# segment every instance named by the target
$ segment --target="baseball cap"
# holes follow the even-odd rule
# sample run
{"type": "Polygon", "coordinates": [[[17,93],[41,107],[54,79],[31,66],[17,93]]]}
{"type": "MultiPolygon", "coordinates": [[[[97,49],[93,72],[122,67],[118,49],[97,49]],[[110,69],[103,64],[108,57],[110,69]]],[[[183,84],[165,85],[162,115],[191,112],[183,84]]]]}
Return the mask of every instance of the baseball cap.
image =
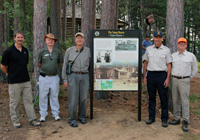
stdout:
{"type": "Polygon", "coordinates": [[[149,33],[148,35],[147,33],[146,37],[150,37],[149,33]]]}
{"type": "Polygon", "coordinates": [[[84,37],[84,34],[80,32],[79,32],[77,33],[76,33],[75,37],[77,37],[79,35],[83,37],[84,37]]]}
{"type": "Polygon", "coordinates": [[[188,41],[184,38],[179,38],[177,43],[182,42],[188,43],[186,42],[188,41]]]}
{"type": "Polygon", "coordinates": [[[163,35],[164,34],[160,31],[155,31],[154,33],[154,37],[160,36],[161,38],[163,35]]]}

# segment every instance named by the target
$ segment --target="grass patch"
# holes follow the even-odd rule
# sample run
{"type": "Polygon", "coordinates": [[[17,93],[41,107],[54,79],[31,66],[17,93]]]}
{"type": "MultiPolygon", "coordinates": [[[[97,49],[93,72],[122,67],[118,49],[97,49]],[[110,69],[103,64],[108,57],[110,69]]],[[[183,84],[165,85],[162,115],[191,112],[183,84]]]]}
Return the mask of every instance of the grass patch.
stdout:
{"type": "Polygon", "coordinates": [[[200,72],[200,62],[197,62],[198,66],[198,72],[200,72]]]}
{"type": "Polygon", "coordinates": [[[198,140],[200,135],[190,134],[186,134],[182,137],[185,137],[180,140],[198,140]]]}
{"type": "Polygon", "coordinates": [[[199,95],[197,95],[191,94],[189,97],[190,102],[193,103],[197,100],[199,100],[200,96],[199,98],[199,95]]]}

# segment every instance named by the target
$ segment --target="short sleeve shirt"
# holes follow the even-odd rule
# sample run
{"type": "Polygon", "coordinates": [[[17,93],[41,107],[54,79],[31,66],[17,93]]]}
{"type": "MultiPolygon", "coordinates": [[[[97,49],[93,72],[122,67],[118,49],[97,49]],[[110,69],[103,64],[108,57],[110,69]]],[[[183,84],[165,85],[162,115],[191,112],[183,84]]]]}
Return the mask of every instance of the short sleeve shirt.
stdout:
{"type": "Polygon", "coordinates": [[[22,45],[22,50],[21,52],[16,48],[14,44],[12,46],[7,49],[3,52],[2,60],[1,64],[5,66],[7,66],[8,74],[8,83],[10,84],[21,83],[25,82],[30,81],[30,78],[28,72],[27,66],[29,59],[28,60],[29,56],[28,50],[24,47],[22,45]]]}
{"type": "Polygon", "coordinates": [[[148,61],[148,63],[147,70],[152,71],[167,71],[167,64],[172,62],[172,58],[171,56],[170,49],[167,47],[163,45],[162,45],[158,48],[157,48],[153,45],[154,46],[149,46],[146,51],[146,52],[143,57],[144,60],[148,61]]]}
{"type": "Polygon", "coordinates": [[[41,72],[45,73],[47,75],[54,75],[58,74],[59,70],[58,64],[62,63],[62,59],[61,54],[59,49],[58,51],[58,49],[54,47],[52,51],[52,53],[50,53],[47,47],[45,48],[44,48],[39,51],[38,58],[37,60],[39,61],[37,62],[41,64],[41,72]]]}
{"type": "MultiPolygon", "coordinates": [[[[142,44],[146,49],[147,47],[152,45],[152,43],[149,39],[149,41],[145,40],[142,42],[142,44]]],[[[146,50],[142,48],[142,54],[144,54],[146,50]]]]}

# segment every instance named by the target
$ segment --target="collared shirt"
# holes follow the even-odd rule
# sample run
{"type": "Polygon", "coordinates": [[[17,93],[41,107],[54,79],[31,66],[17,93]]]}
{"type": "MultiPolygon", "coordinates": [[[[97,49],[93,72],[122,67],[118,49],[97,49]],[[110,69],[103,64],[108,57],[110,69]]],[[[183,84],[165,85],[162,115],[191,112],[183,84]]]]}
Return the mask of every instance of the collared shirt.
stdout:
{"type": "Polygon", "coordinates": [[[1,64],[8,67],[8,83],[11,84],[20,83],[30,81],[30,77],[29,76],[27,67],[29,55],[28,50],[24,47],[22,45],[22,50],[21,52],[16,48],[14,44],[12,46],[5,50],[2,57],[2,61],[1,64]]]}
{"type": "Polygon", "coordinates": [[[69,48],[66,51],[64,58],[64,60],[62,72],[62,77],[65,83],[66,81],[67,83],[67,76],[66,72],[67,64],[72,62],[74,61],[73,65],[72,66],[72,71],[77,72],[88,72],[89,64],[91,55],[90,57],[90,51],[88,47],[83,47],[83,50],[81,52],[77,50],[76,46],[74,46],[69,48]],[[80,55],[77,58],[75,57],[78,55],[80,55]],[[76,61],[75,59],[76,58],[76,61]]]}
{"type": "Polygon", "coordinates": [[[193,77],[196,73],[198,70],[197,61],[195,55],[193,53],[186,51],[185,51],[181,54],[178,52],[173,53],[172,56],[172,75],[177,76],[183,77],[188,76],[193,77]]]}
{"type": "Polygon", "coordinates": [[[152,46],[147,47],[146,53],[144,54],[143,59],[147,61],[148,61],[148,63],[147,70],[152,71],[167,71],[167,64],[172,62],[171,54],[169,48],[163,45],[162,45],[158,48],[157,49],[154,45],[152,46]]]}
{"type": "MultiPolygon", "coordinates": [[[[149,39],[149,41],[145,40],[142,42],[142,44],[146,49],[147,47],[152,45],[152,43],[149,39]]],[[[142,56],[144,54],[146,50],[142,48],[142,56]]]]}
{"type": "Polygon", "coordinates": [[[58,64],[61,64],[62,63],[62,59],[61,54],[59,49],[58,51],[58,49],[54,47],[52,51],[52,52],[51,54],[46,46],[45,48],[41,49],[38,54],[38,63],[42,64],[41,65],[41,72],[45,73],[46,75],[50,75],[50,76],[58,74],[59,70],[58,64]]]}

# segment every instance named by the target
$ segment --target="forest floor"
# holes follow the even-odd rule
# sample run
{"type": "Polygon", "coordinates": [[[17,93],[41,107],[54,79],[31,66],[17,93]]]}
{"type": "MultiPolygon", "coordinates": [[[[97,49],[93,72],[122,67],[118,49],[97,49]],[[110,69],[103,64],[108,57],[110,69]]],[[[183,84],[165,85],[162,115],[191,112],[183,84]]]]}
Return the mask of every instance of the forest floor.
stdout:
{"type": "MultiPolygon", "coordinates": [[[[46,119],[46,122],[42,123],[41,127],[34,127],[29,124],[26,118],[26,114],[24,110],[23,102],[20,102],[20,120],[22,124],[22,128],[14,128],[10,120],[9,111],[9,96],[7,87],[7,83],[0,83],[0,140],[68,140],[66,139],[75,140],[199,140],[200,138],[200,74],[199,74],[191,80],[190,108],[190,115],[189,132],[183,132],[181,126],[182,125],[171,126],[170,124],[167,128],[161,127],[160,112],[161,114],[159,99],[157,96],[157,103],[156,122],[151,125],[146,125],[145,122],[148,118],[148,96],[146,90],[146,88],[143,84],[142,103],[142,120],[138,122],[138,96],[137,92],[132,92],[128,93],[122,92],[110,92],[110,98],[105,100],[99,100],[94,97],[94,116],[93,120],[90,120],[90,100],[88,95],[88,102],[87,117],[88,123],[84,125],[78,122],[79,127],[73,128],[67,123],[68,113],[67,104],[68,106],[68,98],[67,94],[63,94],[63,95],[59,97],[60,105],[60,115],[61,119],[60,121],[56,121],[53,119],[49,109],[49,114],[46,119]]],[[[39,111],[38,107],[34,107],[39,120],[39,111]]],[[[169,113],[169,120],[173,119],[172,113],[169,113]]],[[[66,93],[65,89],[63,92],[66,93]]]]}

